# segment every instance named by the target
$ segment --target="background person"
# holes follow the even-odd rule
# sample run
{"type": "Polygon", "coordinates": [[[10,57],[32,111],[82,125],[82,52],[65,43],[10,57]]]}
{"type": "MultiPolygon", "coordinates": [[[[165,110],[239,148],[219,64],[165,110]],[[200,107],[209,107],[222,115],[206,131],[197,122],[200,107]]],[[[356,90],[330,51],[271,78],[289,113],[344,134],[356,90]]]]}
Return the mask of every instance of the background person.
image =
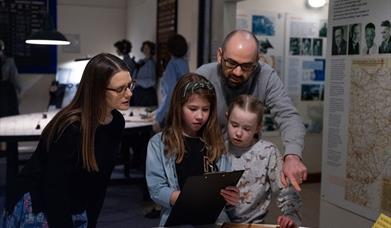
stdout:
{"type": "Polygon", "coordinates": [[[171,37],[170,37],[167,44],[169,52],[171,56],[169,61],[164,71],[160,82],[160,86],[161,94],[162,98],[161,103],[156,111],[155,116],[153,127],[155,132],[159,132],[164,125],[165,120],[169,105],[171,95],[176,84],[179,79],[185,74],[189,72],[188,62],[185,58],[188,48],[187,41],[181,34],[177,34],[171,37]]]}
{"type": "Polygon", "coordinates": [[[133,76],[135,71],[137,67],[134,57],[131,58],[129,53],[130,53],[132,49],[132,45],[131,42],[125,39],[124,39],[114,43],[114,46],[118,55],[123,57],[123,60],[126,64],[130,72],[131,76],[133,76]]]}
{"type": "Polygon", "coordinates": [[[123,116],[117,109],[124,110],[128,109],[134,85],[130,76],[128,69],[123,61],[114,55],[103,53],[91,58],[84,71],[77,92],[71,103],[59,112],[55,116],[44,129],[36,150],[31,158],[23,168],[13,185],[6,203],[6,211],[3,226],[8,227],[54,227],[58,228],[81,227],[95,227],[104,199],[107,187],[114,165],[115,157],[118,152],[125,122],[123,116]]]}
{"type": "MultiPolygon", "coordinates": [[[[160,219],[160,226],[164,225],[188,177],[201,175],[208,172],[227,171],[231,167],[225,152],[223,137],[218,123],[216,105],[216,94],[212,84],[202,76],[193,73],[189,73],[181,78],[176,85],[172,95],[167,118],[167,123],[163,131],[152,137],[149,143],[148,148],[146,167],[146,174],[149,191],[152,198],[156,203],[162,206],[162,211],[160,219]]],[[[221,194],[228,203],[233,205],[238,202],[239,193],[236,187],[231,186],[221,190],[221,194]]]]}
{"type": "Polygon", "coordinates": [[[18,100],[21,88],[18,79],[18,72],[13,58],[10,57],[5,54],[5,45],[3,41],[4,40],[0,40],[0,117],[8,116],[13,115],[19,115],[19,104],[18,100]]]}
{"type": "Polygon", "coordinates": [[[134,94],[131,101],[130,106],[157,106],[158,102],[157,103],[156,84],[156,62],[154,58],[155,52],[155,44],[150,41],[144,41],[141,47],[141,51],[144,55],[144,58],[137,62],[137,68],[134,73],[133,78],[136,82],[136,86],[134,90],[134,94]]]}
{"type": "Polygon", "coordinates": [[[240,199],[238,204],[234,206],[228,206],[226,211],[232,223],[264,223],[264,219],[267,215],[269,206],[272,198],[272,192],[278,193],[277,201],[277,206],[281,209],[282,215],[278,217],[277,222],[281,228],[296,227],[301,224],[301,218],[299,214],[299,209],[301,205],[301,201],[298,194],[291,185],[285,188],[281,185],[280,174],[282,166],[282,157],[276,146],[269,142],[262,140],[259,136],[262,126],[264,107],[256,97],[248,95],[240,95],[230,104],[227,115],[228,124],[227,125],[228,139],[227,146],[229,155],[232,162],[232,170],[245,170],[239,181],[238,185],[240,192],[240,199]]]}
{"type": "Polygon", "coordinates": [[[234,30],[226,36],[221,47],[217,51],[217,62],[206,64],[197,69],[197,73],[204,76],[211,81],[216,90],[217,102],[217,106],[219,122],[223,129],[227,128],[225,114],[227,110],[228,104],[241,94],[249,94],[257,97],[266,106],[270,108],[271,114],[280,130],[285,150],[283,170],[284,178],[282,178],[283,184],[287,185],[287,177],[299,192],[301,190],[299,184],[308,177],[306,168],[301,160],[304,143],[304,139],[305,129],[299,114],[293,105],[290,98],[287,95],[283,85],[275,70],[268,65],[258,61],[258,40],[251,32],[244,30],[234,30]]]}
{"type": "Polygon", "coordinates": [[[378,49],[376,43],[374,43],[375,35],[376,37],[375,29],[375,25],[372,23],[368,23],[365,27],[365,34],[366,46],[363,48],[362,53],[364,55],[368,55],[377,54],[378,49]]]}

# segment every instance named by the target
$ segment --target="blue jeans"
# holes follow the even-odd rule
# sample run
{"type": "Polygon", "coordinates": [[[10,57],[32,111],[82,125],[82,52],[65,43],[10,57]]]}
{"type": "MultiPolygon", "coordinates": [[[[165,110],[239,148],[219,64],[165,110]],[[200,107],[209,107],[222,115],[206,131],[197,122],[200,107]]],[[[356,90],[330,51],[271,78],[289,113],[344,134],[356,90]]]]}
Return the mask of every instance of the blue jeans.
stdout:
{"type": "MultiPolygon", "coordinates": [[[[31,197],[29,193],[26,193],[18,202],[15,206],[13,212],[9,214],[4,214],[3,223],[3,228],[48,228],[47,218],[46,218],[45,214],[41,212],[36,214],[32,213],[32,208],[31,197]]],[[[87,228],[87,224],[88,222],[86,212],[84,212],[72,216],[74,227],[79,228],[87,228]]]]}

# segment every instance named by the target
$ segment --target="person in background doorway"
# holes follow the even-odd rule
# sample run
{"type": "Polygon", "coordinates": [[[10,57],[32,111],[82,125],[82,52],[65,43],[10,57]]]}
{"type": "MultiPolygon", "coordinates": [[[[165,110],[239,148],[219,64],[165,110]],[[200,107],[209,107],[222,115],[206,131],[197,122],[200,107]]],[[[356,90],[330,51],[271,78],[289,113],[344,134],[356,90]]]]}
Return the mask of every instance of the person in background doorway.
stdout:
{"type": "Polygon", "coordinates": [[[5,54],[5,43],[0,39],[0,117],[8,116],[13,115],[19,115],[19,99],[21,88],[18,79],[18,72],[13,58],[10,57],[5,54]]]}
{"type": "Polygon", "coordinates": [[[288,187],[283,187],[281,183],[280,176],[282,165],[282,157],[276,146],[269,142],[262,140],[259,136],[262,126],[264,107],[256,97],[248,95],[240,95],[229,106],[227,115],[228,127],[227,125],[228,139],[227,146],[230,159],[232,163],[232,170],[245,170],[238,184],[240,192],[240,197],[239,204],[235,206],[228,206],[226,210],[228,216],[231,222],[238,223],[254,223],[258,224],[263,223],[268,211],[268,208],[272,200],[272,192],[278,192],[278,196],[276,201],[283,214],[277,218],[277,223],[282,228],[294,228],[301,224],[301,218],[299,214],[299,209],[301,205],[301,201],[299,195],[290,184],[288,187]]]}
{"type": "Polygon", "coordinates": [[[365,27],[365,34],[366,46],[363,48],[362,53],[364,55],[368,55],[377,54],[378,49],[376,43],[374,43],[374,41],[376,34],[375,29],[375,25],[372,23],[368,23],[365,27]]]}
{"type": "Polygon", "coordinates": [[[122,110],[128,109],[134,83],[124,62],[114,55],[103,53],[97,55],[91,59],[85,68],[76,94],[70,104],[59,111],[44,129],[35,152],[23,168],[17,178],[10,187],[11,191],[6,201],[5,212],[3,227],[11,228],[15,227],[48,227],[63,228],[76,227],[91,228],[95,227],[103,204],[108,184],[114,165],[116,155],[119,149],[125,122],[123,116],[117,109],[122,110]]]}
{"type": "Polygon", "coordinates": [[[379,47],[379,53],[391,53],[391,26],[390,21],[386,20],[381,23],[382,30],[383,29],[381,33],[382,33],[382,36],[383,40],[380,46],[379,47]]]}
{"type": "MultiPolygon", "coordinates": [[[[146,175],[149,191],[152,198],[156,203],[162,206],[162,212],[160,216],[160,226],[164,226],[172,208],[180,194],[188,177],[201,175],[209,172],[230,171],[230,163],[226,156],[222,132],[218,124],[216,104],[216,93],[212,84],[202,76],[193,73],[189,73],[182,77],[176,85],[172,94],[166,124],[163,131],[152,137],[148,145],[147,159],[146,164],[146,175]]],[[[228,204],[235,205],[239,200],[239,192],[237,187],[230,186],[221,190],[221,195],[228,204]]],[[[187,216],[197,216],[192,213],[187,216]]]]}
{"type": "Polygon", "coordinates": [[[114,43],[114,46],[118,55],[123,57],[123,60],[126,64],[130,72],[131,76],[133,76],[135,71],[137,67],[137,66],[133,56],[131,59],[129,52],[130,53],[132,49],[132,45],[131,42],[125,39],[124,39],[114,43]]]}
{"type": "Polygon", "coordinates": [[[171,56],[169,61],[164,71],[161,79],[161,83],[160,87],[162,99],[161,103],[156,111],[154,123],[153,128],[155,132],[159,132],[164,125],[164,124],[168,110],[171,95],[174,88],[178,80],[185,74],[189,72],[188,62],[185,58],[188,48],[187,42],[185,38],[179,34],[173,35],[175,36],[170,37],[167,44],[169,52],[171,56]]]}
{"type": "Polygon", "coordinates": [[[130,105],[133,106],[157,106],[158,102],[157,103],[156,84],[156,63],[154,58],[155,52],[155,44],[150,41],[144,41],[141,47],[141,51],[145,57],[141,60],[137,62],[137,68],[132,78],[136,81],[136,86],[134,92],[130,105]]]}
{"type": "Polygon", "coordinates": [[[238,96],[242,94],[247,94],[255,96],[267,107],[270,108],[271,116],[274,120],[281,131],[282,140],[285,149],[283,158],[284,158],[283,170],[281,179],[284,185],[287,186],[287,178],[298,191],[302,190],[299,185],[307,178],[307,170],[302,161],[302,153],[304,146],[304,139],[305,129],[300,116],[287,94],[282,82],[274,69],[268,65],[259,62],[259,49],[258,41],[254,34],[245,30],[234,30],[226,36],[221,47],[217,51],[217,62],[206,64],[197,69],[197,73],[206,77],[215,86],[217,97],[217,106],[219,121],[222,128],[226,129],[227,121],[225,115],[228,105],[238,96]]]}

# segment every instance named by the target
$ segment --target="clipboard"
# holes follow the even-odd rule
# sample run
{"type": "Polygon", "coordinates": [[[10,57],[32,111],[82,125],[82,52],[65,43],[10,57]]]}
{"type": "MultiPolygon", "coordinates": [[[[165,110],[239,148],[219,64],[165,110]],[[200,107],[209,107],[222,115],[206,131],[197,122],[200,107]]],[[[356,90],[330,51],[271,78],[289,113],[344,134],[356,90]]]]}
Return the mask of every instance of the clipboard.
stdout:
{"type": "Polygon", "coordinates": [[[224,199],[220,194],[220,190],[228,186],[235,186],[245,170],[237,170],[239,171],[225,172],[207,173],[200,176],[192,176],[187,179],[183,188],[165,224],[165,227],[169,226],[186,225],[195,225],[214,224],[226,203],[224,199]]]}

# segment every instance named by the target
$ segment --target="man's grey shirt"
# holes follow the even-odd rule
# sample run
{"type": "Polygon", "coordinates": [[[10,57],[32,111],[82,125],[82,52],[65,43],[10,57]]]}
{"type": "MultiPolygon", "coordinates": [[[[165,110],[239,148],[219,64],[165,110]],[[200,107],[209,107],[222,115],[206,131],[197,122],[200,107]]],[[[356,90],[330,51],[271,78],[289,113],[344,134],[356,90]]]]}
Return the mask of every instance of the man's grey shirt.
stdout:
{"type": "Polygon", "coordinates": [[[280,129],[282,140],[284,147],[284,155],[290,154],[294,154],[302,157],[302,153],[304,145],[304,141],[305,129],[300,116],[287,94],[283,84],[276,72],[272,67],[262,62],[252,74],[247,82],[236,88],[232,88],[226,85],[224,76],[222,74],[220,65],[216,62],[213,63],[205,64],[196,70],[197,73],[206,77],[215,87],[217,99],[217,108],[220,125],[225,129],[227,121],[225,115],[227,111],[229,103],[237,96],[243,94],[249,94],[258,97],[265,107],[270,108],[271,114],[278,128],[280,129]]]}

